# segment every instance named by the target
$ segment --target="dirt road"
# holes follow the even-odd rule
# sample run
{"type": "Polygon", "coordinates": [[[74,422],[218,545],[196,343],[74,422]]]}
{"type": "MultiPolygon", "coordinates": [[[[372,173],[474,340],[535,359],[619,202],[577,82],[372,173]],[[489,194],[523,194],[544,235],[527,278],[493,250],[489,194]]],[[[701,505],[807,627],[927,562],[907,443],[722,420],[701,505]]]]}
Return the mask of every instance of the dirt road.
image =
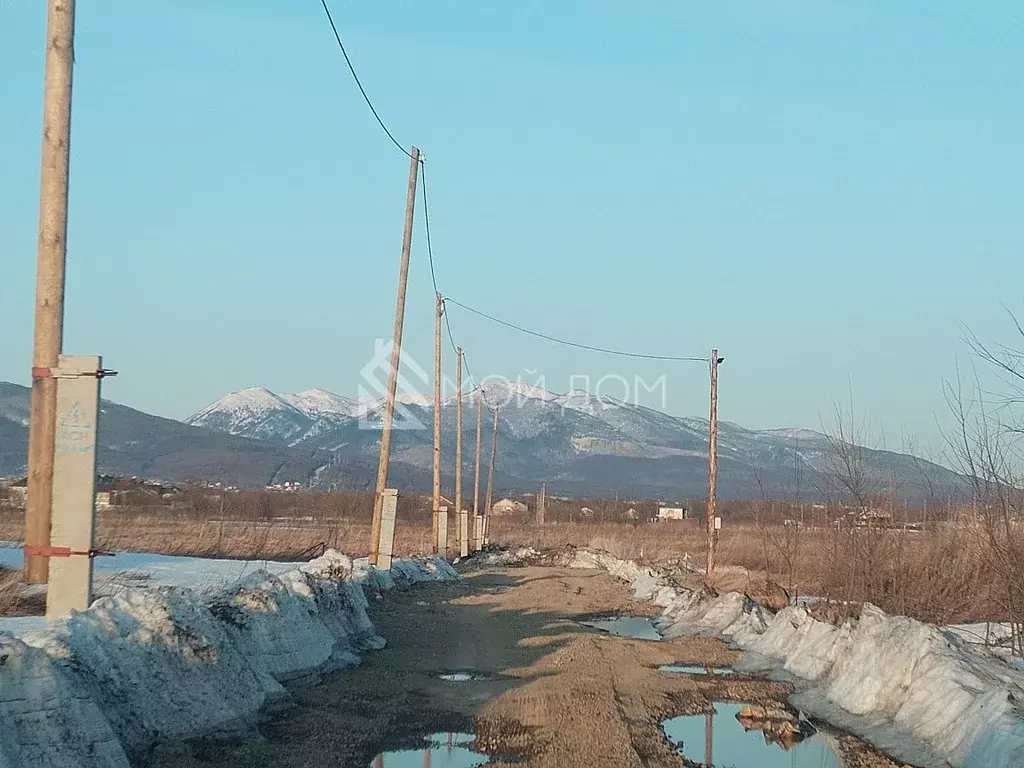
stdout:
{"type": "MultiPolygon", "coordinates": [[[[331,675],[319,685],[294,691],[297,707],[267,718],[259,737],[163,747],[145,764],[150,768],[172,766],[220,766],[240,768],[284,768],[313,765],[367,767],[379,752],[422,745],[425,734],[454,731],[476,734],[475,748],[494,756],[493,763],[518,762],[541,768],[681,767],[684,763],[658,726],[667,717],[706,712],[714,699],[767,703],[785,700],[788,686],[755,678],[671,675],[656,670],[662,664],[727,664],[739,657],[718,640],[694,638],[657,642],[611,636],[578,623],[589,615],[616,613],[642,614],[646,608],[630,601],[627,589],[605,573],[556,568],[530,567],[469,572],[461,582],[425,585],[372,602],[372,617],[389,647],[368,655],[360,668],[331,675]],[[438,675],[465,672],[484,679],[464,682],[444,681],[438,675]]],[[[838,739],[847,768],[896,766],[849,736],[838,739]]]]}

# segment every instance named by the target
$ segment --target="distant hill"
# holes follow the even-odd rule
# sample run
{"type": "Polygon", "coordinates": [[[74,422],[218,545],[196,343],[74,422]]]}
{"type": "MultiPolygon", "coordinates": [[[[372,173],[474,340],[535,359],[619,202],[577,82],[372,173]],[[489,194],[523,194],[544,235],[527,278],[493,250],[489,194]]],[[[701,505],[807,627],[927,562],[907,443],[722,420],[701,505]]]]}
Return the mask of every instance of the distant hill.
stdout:
{"type": "MultiPolygon", "coordinates": [[[[326,489],[333,487],[372,489],[379,450],[381,403],[312,390],[296,395],[279,395],[261,387],[228,394],[182,423],[103,400],[100,427],[99,467],[101,472],[175,481],[200,478],[248,488],[289,481],[326,489]]],[[[707,477],[707,420],[672,416],[656,410],[575,391],[561,395],[515,384],[487,385],[485,403],[505,403],[500,412],[497,492],[532,491],[545,481],[551,494],[590,496],[643,496],[685,500],[705,497],[707,477]]],[[[826,486],[833,461],[830,441],[819,432],[792,429],[757,431],[722,422],[719,440],[719,495],[724,499],[752,499],[764,492],[775,498],[793,498],[799,476],[801,499],[815,500],[826,486]]],[[[429,490],[432,459],[432,411],[419,396],[407,396],[397,422],[406,428],[394,430],[390,484],[412,491],[429,490]]],[[[865,462],[912,501],[922,498],[928,485],[937,494],[953,493],[960,485],[960,477],[944,467],[900,453],[863,449],[865,462]]],[[[25,471],[29,389],[0,382],[0,475],[14,475],[25,471]]],[[[455,400],[448,400],[443,407],[443,474],[449,489],[454,472],[455,400]]],[[[467,489],[471,486],[475,433],[476,391],[464,396],[464,452],[467,489]]],[[[483,429],[485,465],[491,438],[491,419],[487,417],[483,429]]]]}
{"type": "MultiPolygon", "coordinates": [[[[296,480],[307,483],[313,480],[317,470],[333,462],[330,454],[313,448],[291,449],[274,441],[263,441],[190,425],[149,414],[105,400],[101,408],[98,459],[99,469],[102,473],[137,476],[168,480],[205,479],[245,487],[262,487],[270,483],[296,480]]],[[[0,381],[0,476],[24,473],[27,454],[27,422],[29,410],[29,388],[0,381]]],[[[365,487],[375,475],[376,463],[351,462],[336,457],[331,472],[354,487],[365,487]]],[[[416,471],[414,482],[424,482],[416,471]]]]}
{"type": "MultiPolygon", "coordinates": [[[[554,493],[589,495],[639,495],[669,498],[700,498],[706,495],[708,420],[677,416],[577,390],[562,395],[513,382],[487,385],[484,395],[487,404],[501,404],[499,434],[499,471],[504,489],[533,490],[543,480],[554,493]]],[[[377,454],[382,403],[345,397],[315,389],[316,396],[275,394],[261,387],[230,393],[186,421],[286,446],[326,452],[332,456],[372,463],[377,454]]],[[[723,421],[719,430],[719,492],[723,498],[752,499],[764,492],[773,497],[794,497],[798,477],[802,499],[819,498],[834,464],[833,446],[822,433],[801,429],[751,430],[723,421]]],[[[909,500],[920,499],[926,492],[951,493],[960,488],[960,477],[944,467],[900,453],[862,449],[865,462],[909,500]]],[[[406,397],[396,421],[407,428],[394,431],[392,460],[429,472],[432,461],[432,408],[416,395],[406,397]]],[[[443,465],[446,476],[454,473],[455,400],[450,398],[443,406],[443,465]]],[[[469,470],[475,438],[475,403],[479,392],[465,394],[464,446],[469,470]]],[[[330,466],[318,474],[318,482],[330,482],[333,475],[330,466]]],[[[485,452],[490,443],[490,417],[484,421],[485,452]]]]}

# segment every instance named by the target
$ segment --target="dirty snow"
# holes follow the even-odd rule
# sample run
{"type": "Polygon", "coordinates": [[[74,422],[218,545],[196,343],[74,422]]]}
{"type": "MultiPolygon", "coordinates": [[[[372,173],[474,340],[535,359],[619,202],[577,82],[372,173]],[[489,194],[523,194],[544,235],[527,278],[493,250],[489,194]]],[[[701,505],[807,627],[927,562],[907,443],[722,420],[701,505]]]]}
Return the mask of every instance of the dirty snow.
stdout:
{"type": "Polygon", "coordinates": [[[261,712],[290,701],[282,682],[296,679],[311,680],[328,671],[358,664],[362,653],[385,645],[368,616],[365,589],[378,593],[424,581],[457,579],[459,575],[447,562],[429,557],[395,561],[389,574],[330,549],[323,557],[276,573],[258,568],[239,579],[201,593],[186,586],[130,586],[98,599],[90,609],[26,632],[22,639],[0,632],[0,768],[54,767],[127,768],[130,757],[143,753],[159,741],[242,731],[252,726],[261,712]]]}
{"type": "Polygon", "coordinates": [[[480,552],[472,555],[472,564],[484,567],[499,567],[524,564],[531,562],[540,557],[540,553],[531,547],[524,547],[512,550],[501,550],[494,552],[480,552]]]}

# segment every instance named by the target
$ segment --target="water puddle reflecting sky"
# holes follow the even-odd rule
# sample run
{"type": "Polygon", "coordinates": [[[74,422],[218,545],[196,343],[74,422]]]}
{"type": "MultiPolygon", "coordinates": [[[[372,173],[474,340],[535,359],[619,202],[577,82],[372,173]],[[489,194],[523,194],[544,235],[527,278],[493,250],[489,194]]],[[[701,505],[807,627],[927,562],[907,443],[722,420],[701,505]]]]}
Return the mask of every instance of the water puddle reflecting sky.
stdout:
{"type": "Polygon", "coordinates": [[[369,768],[473,768],[486,764],[489,760],[489,756],[472,750],[468,746],[475,738],[473,734],[465,733],[437,733],[424,737],[424,746],[420,748],[388,751],[377,756],[370,764],[369,768]]]}
{"type": "Polygon", "coordinates": [[[715,702],[715,714],[677,717],[664,721],[662,727],[669,739],[686,759],[700,765],[709,765],[718,768],[840,768],[841,762],[827,735],[819,732],[797,741],[787,740],[783,743],[773,742],[767,733],[755,727],[748,730],[736,717],[745,704],[715,702]]]}
{"type": "Polygon", "coordinates": [[[658,667],[658,671],[677,674],[710,675],[729,675],[733,674],[732,668],[727,666],[719,667],[708,667],[696,665],[663,665],[658,667]]]}
{"type": "Polygon", "coordinates": [[[581,622],[583,625],[604,631],[616,636],[648,640],[659,641],[663,639],[655,628],[650,618],[623,616],[618,616],[581,622]]]}

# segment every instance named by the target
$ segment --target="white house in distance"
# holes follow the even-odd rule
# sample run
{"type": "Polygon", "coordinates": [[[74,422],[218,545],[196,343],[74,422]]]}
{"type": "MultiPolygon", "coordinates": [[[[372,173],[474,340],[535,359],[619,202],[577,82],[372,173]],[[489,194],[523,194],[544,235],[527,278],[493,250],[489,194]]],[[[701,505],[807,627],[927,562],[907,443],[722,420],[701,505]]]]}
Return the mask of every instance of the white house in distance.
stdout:
{"type": "Polygon", "coordinates": [[[528,506],[521,502],[506,498],[493,504],[491,510],[492,514],[498,515],[507,514],[520,514],[528,512],[528,506]]]}
{"type": "Polygon", "coordinates": [[[674,520],[683,520],[687,519],[687,509],[683,507],[659,507],[658,509],[657,520],[660,522],[674,520]]]}

